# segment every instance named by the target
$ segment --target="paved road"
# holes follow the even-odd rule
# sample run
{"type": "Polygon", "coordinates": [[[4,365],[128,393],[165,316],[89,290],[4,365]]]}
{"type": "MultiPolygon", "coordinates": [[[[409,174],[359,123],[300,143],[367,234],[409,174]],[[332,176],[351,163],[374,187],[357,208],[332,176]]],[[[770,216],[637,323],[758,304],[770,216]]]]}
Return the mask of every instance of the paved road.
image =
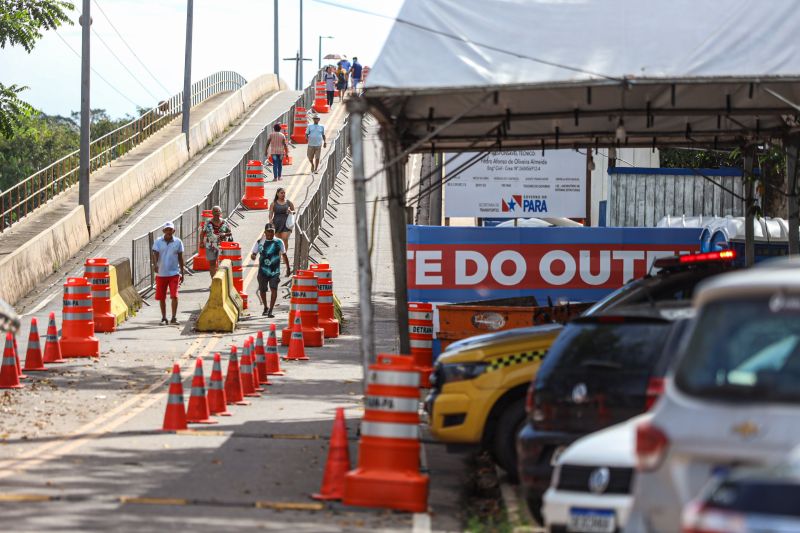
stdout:
{"type": "MultiPolygon", "coordinates": [[[[178,527],[207,531],[227,529],[289,529],[302,531],[423,530],[432,523],[436,530],[458,530],[458,466],[435,445],[425,446],[425,461],[432,474],[431,514],[414,515],[328,506],[306,510],[286,510],[286,506],[314,504],[307,496],[319,488],[333,413],[337,405],[346,408],[353,461],[357,455],[356,426],[361,413],[361,371],[358,343],[357,283],[352,241],[354,235],[349,176],[343,176],[333,238],[323,252],[334,269],[334,286],[349,320],[342,336],[322,348],[307,350],[312,362],[285,364],[286,374],[249,406],[232,408],[235,415],[191,434],[173,435],[160,432],[166,398],[165,384],[172,361],[181,361],[187,392],[192,359],[202,356],[208,379],[211,355],[268,327],[268,321],[257,314],[245,318],[234,335],[211,335],[192,332],[190,319],[205,301],[208,279],[203,272],[188,278],[182,289],[180,327],[159,327],[157,307],[147,307],[113,334],[100,336],[103,356],[96,360],[73,360],[27,380],[27,388],[0,396],[0,511],[9,530],[92,530],[107,529],[152,531],[178,527]]],[[[398,346],[394,321],[388,215],[384,203],[376,203],[373,258],[378,351],[395,352],[398,346]]],[[[123,226],[130,236],[165,218],[154,211],[197,201],[172,186],[192,171],[191,166],[164,187],[165,201],[146,215],[147,201],[137,207],[123,226]]],[[[294,151],[295,167],[289,169],[288,195],[299,203],[311,179],[301,148],[294,151]]],[[[237,240],[249,246],[260,234],[265,213],[248,211],[236,231],[237,240]]],[[[57,287],[25,300],[42,322],[49,310],[59,311],[59,299],[46,300],[57,287]]],[[[381,160],[373,123],[366,157],[368,170],[377,169],[381,160]]],[[[110,233],[84,253],[91,256],[122,244],[110,233]]],[[[254,302],[254,265],[245,265],[246,289],[254,302]]],[[[372,180],[369,198],[385,196],[384,179],[372,180]]],[[[334,130],[345,116],[341,107],[324,118],[334,130]]],[[[282,300],[275,322],[282,328],[286,326],[288,302],[282,300]]],[[[192,173],[191,180],[214,174],[203,165],[192,173]]],[[[211,159],[231,154],[222,144],[211,159]]],[[[59,272],[59,283],[69,269],[59,272]]],[[[270,197],[277,186],[269,184],[270,197]]]]}

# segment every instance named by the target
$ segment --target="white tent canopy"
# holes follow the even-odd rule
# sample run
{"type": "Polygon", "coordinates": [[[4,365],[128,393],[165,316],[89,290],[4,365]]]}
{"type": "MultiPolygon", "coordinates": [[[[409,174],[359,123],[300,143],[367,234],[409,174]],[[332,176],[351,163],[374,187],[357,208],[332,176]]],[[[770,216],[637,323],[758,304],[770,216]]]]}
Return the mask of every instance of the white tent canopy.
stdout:
{"type": "Polygon", "coordinates": [[[800,25],[800,10],[795,0],[539,0],[406,0],[371,74],[367,98],[373,110],[385,124],[392,124],[401,146],[409,146],[453,118],[460,118],[420,146],[419,150],[533,147],[688,145],[737,144],[747,139],[795,134],[800,96],[800,41],[795,33],[800,25]]]}

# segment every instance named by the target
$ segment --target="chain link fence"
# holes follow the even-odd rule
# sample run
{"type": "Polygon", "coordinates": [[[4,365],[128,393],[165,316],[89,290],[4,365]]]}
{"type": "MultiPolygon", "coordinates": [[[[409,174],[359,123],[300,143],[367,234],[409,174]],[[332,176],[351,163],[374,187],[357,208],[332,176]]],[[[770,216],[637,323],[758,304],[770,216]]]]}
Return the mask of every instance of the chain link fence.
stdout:
{"type": "MultiPolygon", "coordinates": [[[[296,107],[311,108],[315,97],[314,86],[321,78],[322,70],[311,81],[309,87],[305,89],[288,111],[279,116],[275,122],[265,125],[247,151],[225,176],[216,181],[205,198],[195,205],[187,209],[174,219],[175,235],[183,241],[185,249],[184,256],[189,262],[199,251],[202,211],[211,209],[215,205],[219,205],[223,212],[228,214],[228,221],[231,225],[236,226],[234,215],[242,216],[238,212],[244,189],[247,164],[248,160],[263,160],[266,149],[268,136],[274,123],[286,123],[289,127],[289,132],[293,132],[296,107]]],[[[133,283],[135,289],[142,294],[147,293],[155,287],[155,272],[151,252],[154,241],[161,236],[161,226],[148,232],[133,239],[131,249],[131,259],[133,283]]]]}

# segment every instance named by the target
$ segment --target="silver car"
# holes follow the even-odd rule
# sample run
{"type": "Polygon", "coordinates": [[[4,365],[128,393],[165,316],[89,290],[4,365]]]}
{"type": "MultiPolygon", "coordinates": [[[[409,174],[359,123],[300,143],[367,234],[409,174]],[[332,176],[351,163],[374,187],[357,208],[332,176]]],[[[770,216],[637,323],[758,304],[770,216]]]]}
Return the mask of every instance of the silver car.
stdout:
{"type": "Polygon", "coordinates": [[[634,485],[634,503],[626,531],[680,532],[682,510],[714,476],[724,476],[732,467],[774,464],[782,460],[800,441],[800,317],[800,274],[797,268],[748,270],[715,277],[699,288],[694,301],[698,314],[681,348],[682,355],[667,383],[665,393],[653,409],[653,419],[638,426],[636,436],[637,474],[634,485]]]}

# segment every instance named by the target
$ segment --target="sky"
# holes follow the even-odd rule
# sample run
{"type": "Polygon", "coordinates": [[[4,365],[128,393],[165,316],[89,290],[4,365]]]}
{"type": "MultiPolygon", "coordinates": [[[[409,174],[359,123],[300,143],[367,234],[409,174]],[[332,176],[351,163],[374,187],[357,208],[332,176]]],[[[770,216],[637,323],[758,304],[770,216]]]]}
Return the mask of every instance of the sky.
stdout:
{"type": "MultiPolygon", "coordinates": [[[[94,70],[91,80],[91,108],[103,108],[114,118],[136,114],[136,107],[152,108],[158,101],[182,91],[184,62],[187,0],[92,0],[91,64],[94,70]]],[[[273,71],[273,0],[194,0],[192,80],[196,81],[219,70],[234,70],[249,79],[273,71]]],[[[29,55],[22,47],[0,48],[0,82],[29,86],[20,97],[47,114],[67,116],[80,108],[80,57],[69,48],[81,51],[81,29],[78,23],[82,1],[72,0],[76,7],[71,17],[76,24],[47,32],[29,55]]],[[[322,41],[322,54],[335,53],[357,56],[362,65],[373,65],[391,28],[392,20],[360,13],[312,0],[303,0],[304,56],[313,60],[304,62],[304,87],[317,68],[319,35],[334,36],[322,41]]],[[[299,0],[279,0],[279,50],[281,58],[294,57],[299,48],[299,0]]],[[[403,0],[328,0],[333,3],[379,13],[393,18],[399,11],[403,0]]],[[[294,61],[281,61],[280,75],[293,89],[294,81],[294,61]]]]}

